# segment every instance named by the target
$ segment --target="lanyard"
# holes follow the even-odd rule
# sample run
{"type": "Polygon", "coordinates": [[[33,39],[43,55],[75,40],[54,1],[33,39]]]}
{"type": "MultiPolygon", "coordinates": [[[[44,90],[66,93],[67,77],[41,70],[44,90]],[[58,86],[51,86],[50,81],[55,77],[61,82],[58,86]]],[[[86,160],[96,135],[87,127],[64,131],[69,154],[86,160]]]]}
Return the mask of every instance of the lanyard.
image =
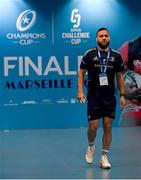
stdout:
{"type": "Polygon", "coordinates": [[[110,50],[109,48],[108,53],[106,59],[106,63],[104,66],[102,63],[102,59],[99,49],[98,50],[98,56],[100,64],[100,66],[101,74],[105,74],[107,69],[108,62],[110,57],[110,50]]]}

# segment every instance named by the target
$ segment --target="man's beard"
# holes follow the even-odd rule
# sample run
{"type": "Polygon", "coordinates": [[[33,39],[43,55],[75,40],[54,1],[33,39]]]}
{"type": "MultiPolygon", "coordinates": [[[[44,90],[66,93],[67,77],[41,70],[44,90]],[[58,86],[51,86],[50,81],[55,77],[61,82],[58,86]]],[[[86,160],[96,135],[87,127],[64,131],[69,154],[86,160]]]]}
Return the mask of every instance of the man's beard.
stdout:
{"type": "Polygon", "coordinates": [[[99,42],[98,41],[98,46],[102,49],[107,49],[105,48],[109,47],[110,42],[105,43],[107,44],[103,44],[99,42]]]}

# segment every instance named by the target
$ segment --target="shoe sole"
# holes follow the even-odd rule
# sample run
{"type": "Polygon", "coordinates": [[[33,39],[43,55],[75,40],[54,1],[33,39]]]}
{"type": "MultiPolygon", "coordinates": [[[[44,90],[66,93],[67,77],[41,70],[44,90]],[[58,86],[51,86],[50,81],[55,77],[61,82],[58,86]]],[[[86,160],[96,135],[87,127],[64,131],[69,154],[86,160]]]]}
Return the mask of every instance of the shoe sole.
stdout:
{"type": "Polygon", "coordinates": [[[105,167],[100,164],[100,168],[105,169],[111,169],[111,167],[109,166],[105,167]]]}

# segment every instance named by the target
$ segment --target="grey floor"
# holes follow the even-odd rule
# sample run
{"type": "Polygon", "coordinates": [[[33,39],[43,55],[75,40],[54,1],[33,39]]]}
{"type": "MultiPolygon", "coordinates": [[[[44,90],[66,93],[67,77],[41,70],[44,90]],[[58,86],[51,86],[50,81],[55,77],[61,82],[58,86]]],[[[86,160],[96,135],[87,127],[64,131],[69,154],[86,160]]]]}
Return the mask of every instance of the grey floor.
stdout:
{"type": "Polygon", "coordinates": [[[101,146],[102,128],[99,127],[96,142],[95,162],[91,165],[86,164],[84,159],[84,155],[87,147],[86,128],[74,129],[54,129],[50,130],[46,129],[42,130],[22,130],[4,131],[0,131],[0,178],[3,179],[7,178],[24,179],[82,179],[137,179],[135,178],[141,179],[141,127],[127,127],[113,128],[113,139],[111,147],[110,156],[110,161],[112,165],[112,169],[108,170],[104,170],[99,167],[99,160],[101,153],[101,146]]]}

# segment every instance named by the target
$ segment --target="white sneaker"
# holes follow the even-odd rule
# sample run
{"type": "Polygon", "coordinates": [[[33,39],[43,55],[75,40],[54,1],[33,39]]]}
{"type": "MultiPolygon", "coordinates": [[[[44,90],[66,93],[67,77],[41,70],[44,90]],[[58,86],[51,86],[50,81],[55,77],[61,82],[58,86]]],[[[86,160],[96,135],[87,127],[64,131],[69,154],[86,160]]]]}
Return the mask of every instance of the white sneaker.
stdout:
{"type": "Polygon", "coordinates": [[[93,162],[93,159],[95,147],[93,146],[88,146],[87,151],[85,157],[87,163],[90,164],[93,162]]]}
{"type": "Polygon", "coordinates": [[[104,169],[110,169],[111,167],[111,165],[108,160],[107,155],[102,155],[100,161],[100,167],[104,169]]]}

